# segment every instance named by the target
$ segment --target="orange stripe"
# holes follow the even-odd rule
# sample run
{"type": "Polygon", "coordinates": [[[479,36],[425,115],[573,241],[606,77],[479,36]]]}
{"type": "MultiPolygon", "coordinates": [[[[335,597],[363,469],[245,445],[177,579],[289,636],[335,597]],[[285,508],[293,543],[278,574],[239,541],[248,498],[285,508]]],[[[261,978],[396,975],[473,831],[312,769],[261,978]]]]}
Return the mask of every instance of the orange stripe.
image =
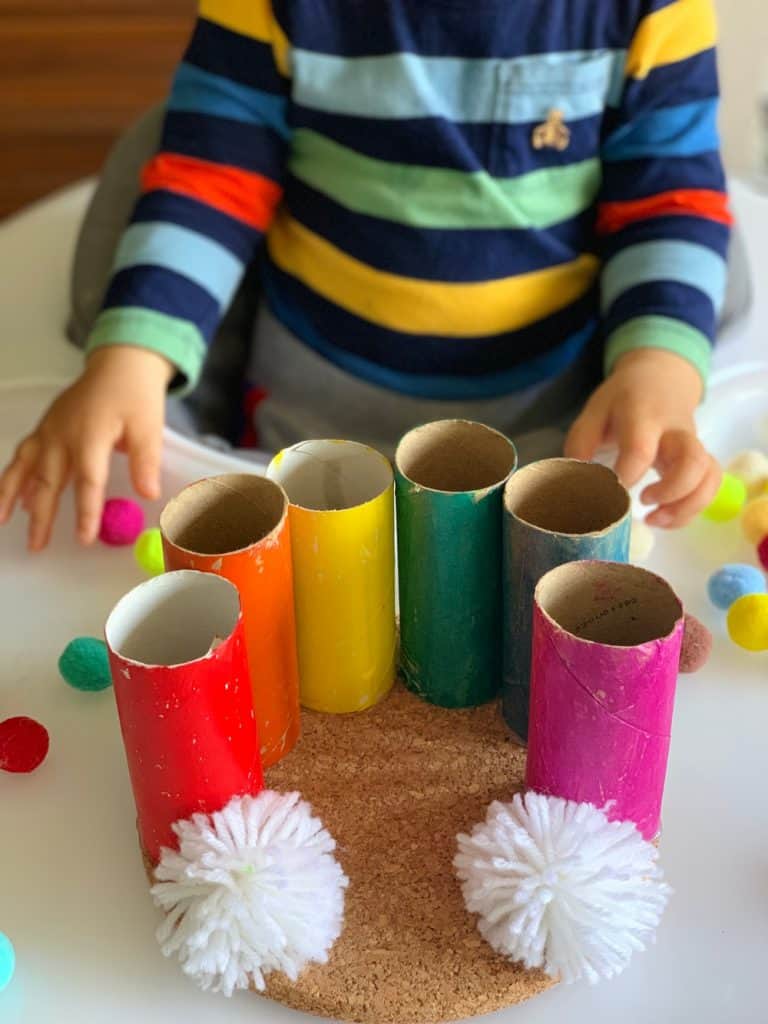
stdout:
{"type": "Polygon", "coordinates": [[[733,219],[729,209],[727,194],[715,191],[700,189],[684,189],[664,192],[644,199],[600,204],[598,209],[597,230],[599,234],[610,234],[618,231],[630,224],[644,219],[672,215],[686,215],[697,216],[728,225],[732,224],[733,219]]]}
{"type": "Polygon", "coordinates": [[[261,231],[267,230],[283,192],[282,188],[266,177],[231,166],[211,162],[187,156],[165,153],[157,156],[147,163],[142,174],[142,191],[167,190],[196,199],[261,231]]]}

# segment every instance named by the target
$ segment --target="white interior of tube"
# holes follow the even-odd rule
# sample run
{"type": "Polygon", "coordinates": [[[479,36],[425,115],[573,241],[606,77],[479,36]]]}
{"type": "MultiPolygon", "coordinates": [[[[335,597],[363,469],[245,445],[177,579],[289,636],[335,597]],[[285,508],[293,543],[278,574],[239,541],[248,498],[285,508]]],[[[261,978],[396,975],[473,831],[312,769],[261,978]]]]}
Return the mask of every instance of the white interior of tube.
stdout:
{"type": "Polygon", "coordinates": [[[187,487],[164,508],[160,522],[162,533],[177,547],[197,554],[226,554],[241,550],[261,540],[280,524],[287,509],[285,496],[276,483],[256,474],[226,474],[201,480],[187,487]]]}
{"type": "Polygon", "coordinates": [[[505,507],[520,520],[542,530],[569,535],[581,535],[602,532],[621,520],[628,514],[631,502],[630,496],[611,469],[598,464],[565,459],[548,459],[528,465],[514,474],[505,487],[505,507]]]}
{"type": "Polygon", "coordinates": [[[310,440],[298,444],[279,454],[269,467],[267,476],[282,486],[292,504],[307,509],[325,511],[350,509],[375,499],[391,485],[393,477],[391,466],[383,455],[371,448],[355,442],[331,440],[310,440]]]}
{"type": "Polygon", "coordinates": [[[681,603],[669,585],[660,577],[636,566],[604,562],[572,562],[552,570],[541,579],[536,590],[536,599],[541,609],[563,629],[581,639],[612,646],[634,646],[669,636],[683,613],[681,603]]]}
{"type": "Polygon", "coordinates": [[[235,587],[226,580],[213,574],[182,570],[161,575],[140,585],[126,595],[113,610],[106,625],[106,636],[110,647],[124,658],[146,665],[174,666],[191,662],[206,656],[216,639],[226,640],[235,628],[240,610],[238,593],[235,587]]]}
{"type": "Polygon", "coordinates": [[[452,493],[464,493],[485,489],[502,483],[515,468],[516,452],[511,442],[500,433],[480,423],[462,420],[445,420],[429,423],[410,431],[401,441],[396,454],[396,463],[401,474],[414,483],[426,489],[452,493]]]}

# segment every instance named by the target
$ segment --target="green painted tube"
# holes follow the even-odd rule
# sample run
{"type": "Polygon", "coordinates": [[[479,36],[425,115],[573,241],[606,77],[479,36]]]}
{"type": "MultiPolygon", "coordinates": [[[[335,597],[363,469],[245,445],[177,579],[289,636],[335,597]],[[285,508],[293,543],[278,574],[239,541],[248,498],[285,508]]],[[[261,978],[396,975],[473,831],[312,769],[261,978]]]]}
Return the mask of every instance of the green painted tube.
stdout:
{"type": "Polygon", "coordinates": [[[429,702],[447,708],[476,706],[493,698],[500,691],[502,636],[502,494],[505,483],[516,467],[515,445],[500,433],[481,424],[462,420],[445,420],[418,427],[402,438],[396,453],[396,485],[401,646],[401,671],[408,688],[429,702]]]}

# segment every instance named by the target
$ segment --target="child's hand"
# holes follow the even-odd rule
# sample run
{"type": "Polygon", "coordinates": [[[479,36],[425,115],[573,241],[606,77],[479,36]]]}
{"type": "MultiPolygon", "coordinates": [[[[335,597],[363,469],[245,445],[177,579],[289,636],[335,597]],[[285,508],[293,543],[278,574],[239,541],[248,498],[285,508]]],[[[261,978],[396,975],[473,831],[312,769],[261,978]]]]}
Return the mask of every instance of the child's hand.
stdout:
{"type": "Polygon", "coordinates": [[[56,399],[33,432],[19,444],[15,456],[0,478],[0,525],[8,521],[20,496],[29,517],[28,547],[35,552],[47,545],[63,488],[73,479],[76,499],[78,540],[87,545],[98,535],[111,454],[114,448],[128,453],[133,484],[140,496],[158,498],[164,403],[167,386],[174,372],[170,362],[153,352],[125,345],[99,349],[90,358],[83,375],[56,399]]]}
{"type": "Polygon", "coordinates": [[[644,503],[658,506],[646,519],[650,525],[666,528],[683,526],[712,501],[719,487],[722,471],[697,438],[694,414],[702,393],[701,379],[694,367],[673,353],[655,349],[642,349],[627,354],[618,361],[611,376],[595,391],[569,433],[565,450],[569,457],[588,460],[606,443],[615,444],[620,449],[615,472],[626,486],[631,487],[653,466],[662,478],[644,490],[641,497],[644,503]]]}

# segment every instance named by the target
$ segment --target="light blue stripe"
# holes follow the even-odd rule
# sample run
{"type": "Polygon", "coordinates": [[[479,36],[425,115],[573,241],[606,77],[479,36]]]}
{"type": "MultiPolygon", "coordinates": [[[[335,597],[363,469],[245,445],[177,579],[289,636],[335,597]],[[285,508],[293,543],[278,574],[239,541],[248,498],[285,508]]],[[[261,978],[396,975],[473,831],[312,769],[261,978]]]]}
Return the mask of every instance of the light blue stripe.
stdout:
{"type": "Polygon", "coordinates": [[[412,396],[446,400],[479,399],[515,394],[551,379],[571,366],[593,338],[597,327],[596,321],[592,321],[584,328],[570,337],[561,345],[510,370],[479,376],[455,376],[405,373],[380,365],[328,342],[299,310],[283,301],[269,274],[265,274],[262,282],[270,311],[296,338],[350,374],[379,386],[412,396]]]}
{"type": "Polygon", "coordinates": [[[327,112],[379,119],[438,117],[465,123],[522,123],[543,120],[554,107],[563,112],[566,120],[584,118],[599,114],[607,103],[618,103],[626,50],[567,51],[505,59],[468,59],[448,57],[424,57],[407,52],[374,57],[346,58],[299,49],[292,51],[293,99],[302,106],[327,112]]]}
{"type": "Polygon", "coordinates": [[[717,311],[721,308],[725,292],[727,273],[726,262],[713,250],[694,243],[670,240],[666,241],[652,241],[631,246],[615,255],[605,266],[603,271],[601,304],[603,313],[607,313],[619,296],[635,286],[656,281],[671,281],[697,288],[709,297],[717,311]]]}
{"type": "Polygon", "coordinates": [[[192,281],[211,295],[222,308],[228,305],[242,274],[243,264],[225,247],[193,230],[162,222],[143,222],[131,225],[124,233],[116,254],[114,268],[115,272],[139,265],[157,266],[180,274],[192,281]]]}
{"type": "Polygon", "coordinates": [[[659,158],[692,156],[719,149],[719,135],[717,125],[718,99],[710,99],[679,106],[654,110],[637,116],[627,125],[620,128],[607,139],[602,151],[603,161],[617,161],[651,157],[659,158]]]}
{"type": "Polygon", "coordinates": [[[283,138],[289,138],[290,132],[285,118],[286,100],[282,97],[245,86],[187,63],[182,63],[176,74],[168,104],[169,110],[197,113],[226,118],[250,124],[270,127],[283,138]]]}

